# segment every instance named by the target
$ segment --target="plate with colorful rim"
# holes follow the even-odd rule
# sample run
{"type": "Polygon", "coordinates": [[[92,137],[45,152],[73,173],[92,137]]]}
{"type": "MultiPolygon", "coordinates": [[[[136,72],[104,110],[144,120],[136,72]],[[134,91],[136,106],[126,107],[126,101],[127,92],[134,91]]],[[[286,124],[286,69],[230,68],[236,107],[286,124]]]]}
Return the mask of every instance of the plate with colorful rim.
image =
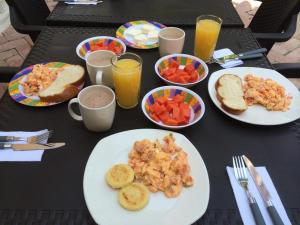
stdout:
{"type": "Polygon", "coordinates": [[[210,97],[215,105],[225,114],[234,119],[250,124],[270,126],[271,125],[277,125],[289,123],[300,118],[300,93],[293,83],[281,74],[274,70],[262,68],[250,67],[237,67],[235,68],[223,69],[215,72],[211,74],[208,83],[208,90],[210,97]],[[230,113],[226,111],[222,108],[221,104],[217,98],[216,92],[215,85],[218,79],[225,74],[233,74],[239,76],[243,80],[246,75],[251,74],[257,77],[260,77],[264,79],[271,79],[279,84],[285,88],[286,94],[291,95],[292,99],[291,104],[288,110],[284,112],[280,111],[269,111],[264,107],[260,105],[254,104],[256,105],[249,106],[247,110],[239,115],[235,115],[230,113]]]}
{"type": "MultiPolygon", "coordinates": [[[[17,102],[24,105],[35,107],[43,107],[50,106],[58,104],[63,102],[42,102],[38,96],[28,96],[23,92],[23,88],[21,84],[21,82],[26,80],[29,73],[32,72],[34,65],[32,65],[26,68],[25,68],[16,74],[15,74],[11,80],[8,85],[8,91],[11,97],[17,102]]],[[[47,63],[40,63],[45,65],[49,68],[62,68],[65,66],[71,65],[69,64],[61,62],[51,62],[47,63]]],[[[83,83],[77,87],[79,91],[83,88],[84,84],[85,83],[83,83]]]]}
{"type": "Polygon", "coordinates": [[[201,97],[194,92],[186,88],[177,86],[163,86],[154,89],[148,92],[144,97],[141,104],[142,110],[145,116],[151,121],[157,125],[164,128],[171,129],[180,129],[188,127],[198,122],[203,116],[205,112],[205,105],[201,97]],[[151,105],[155,104],[155,100],[156,98],[165,96],[169,99],[173,98],[174,96],[180,94],[184,96],[184,102],[188,104],[190,109],[190,118],[188,124],[182,125],[173,126],[165,124],[160,121],[158,122],[151,118],[149,109],[151,105]]]}
{"type": "Polygon", "coordinates": [[[164,130],[152,129],[136,129],[114,134],[100,140],[93,150],[89,158],[85,168],[83,180],[83,191],[88,210],[97,224],[114,225],[155,225],[175,225],[192,224],[200,218],[205,213],[208,203],[210,190],[208,173],[204,162],[199,152],[196,148],[184,135],[174,132],[164,130]],[[108,186],[105,180],[105,174],[114,164],[121,163],[128,163],[128,154],[132,148],[135,141],[146,139],[153,141],[157,139],[161,140],[170,133],[173,134],[176,144],[183,148],[188,155],[188,160],[194,182],[193,186],[183,189],[179,196],[175,198],[167,198],[162,192],[152,193],[150,195],[149,203],[144,208],[139,211],[128,211],[121,207],[118,202],[118,191],[113,189],[108,186]]]}
{"type": "Polygon", "coordinates": [[[120,39],[128,46],[139,49],[148,49],[157,48],[158,46],[158,40],[156,41],[147,41],[146,43],[142,44],[135,43],[132,37],[126,33],[132,29],[140,30],[145,25],[153,25],[153,28],[154,26],[156,32],[159,32],[162,28],[166,27],[166,26],[160,23],[152,21],[138,20],[140,21],[132,21],[125,24],[119,27],[116,32],[116,37],[120,39]]]}
{"type": "Polygon", "coordinates": [[[98,36],[90,38],[89,38],[82,41],[82,42],[78,44],[76,48],[76,52],[77,56],[84,60],[85,60],[87,54],[94,51],[99,50],[109,50],[115,53],[116,54],[121,54],[126,52],[126,45],[120,40],[114,37],[106,36],[98,36]]]}

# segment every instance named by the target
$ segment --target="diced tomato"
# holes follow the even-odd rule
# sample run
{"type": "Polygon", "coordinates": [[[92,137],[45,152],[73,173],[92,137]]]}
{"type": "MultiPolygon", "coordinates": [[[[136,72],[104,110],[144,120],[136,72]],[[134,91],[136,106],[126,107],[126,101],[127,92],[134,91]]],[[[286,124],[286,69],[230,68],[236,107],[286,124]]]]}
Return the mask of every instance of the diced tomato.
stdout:
{"type": "Polygon", "coordinates": [[[177,61],[173,60],[170,65],[169,67],[172,68],[177,68],[175,69],[179,68],[179,63],[177,61]]]}
{"type": "Polygon", "coordinates": [[[157,98],[156,97],[156,102],[157,102],[161,105],[165,104],[167,101],[168,100],[166,96],[162,96],[157,98]]]}
{"type": "Polygon", "coordinates": [[[193,66],[191,64],[187,64],[184,69],[184,71],[188,73],[188,74],[192,74],[195,70],[193,66]]]}
{"type": "Polygon", "coordinates": [[[155,102],[154,106],[153,110],[154,108],[154,114],[155,112],[158,116],[159,115],[165,112],[166,111],[167,111],[166,107],[163,105],[158,104],[160,103],[155,102]]]}
{"type": "Polygon", "coordinates": [[[160,115],[159,116],[160,120],[164,123],[166,123],[166,122],[170,117],[169,113],[167,112],[165,112],[160,115]]]}
{"type": "Polygon", "coordinates": [[[156,114],[152,113],[151,112],[150,117],[157,122],[161,121],[160,120],[158,116],[156,114]]]}
{"type": "Polygon", "coordinates": [[[184,101],[184,96],[177,94],[179,95],[176,95],[173,99],[175,102],[180,103],[184,101]]]}
{"type": "Polygon", "coordinates": [[[121,54],[122,52],[122,48],[120,47],[115,46],[113,50],[113,52],[115,52],[117,54],[121,54]]]}
{"type": "Polygon", "coordinates": [[[173,126],[177,126],[178,124],[178,122],[174,119],[170,118],[169,117],[165,123],[168,125],[173,126]]]}
{"type": "Polygon", "coordinates": [[[173,118],[177,120],[180,119],[180,109],[177,105],[176,107],[173,107],[172,116],[173,118]]]}
{"type": "Polygon", "coordinates": [[[198,77],[198,75],[197,71],[194,71],[191,75],[189,80],[190,82],[194,82],[197,81],[198,77]]]}

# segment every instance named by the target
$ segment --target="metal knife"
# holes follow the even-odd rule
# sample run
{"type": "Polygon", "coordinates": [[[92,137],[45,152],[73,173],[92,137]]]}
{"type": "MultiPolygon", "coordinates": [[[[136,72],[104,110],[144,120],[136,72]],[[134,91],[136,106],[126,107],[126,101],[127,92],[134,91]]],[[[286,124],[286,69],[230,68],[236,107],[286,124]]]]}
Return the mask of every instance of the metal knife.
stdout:
{"type": "Polygon", "coordinates": [[[242,157],[257,187],[266,205],[268,211],[274,224],[275,225],[284,225],[284,224],[278,213],[271,200],[270,194],[265,185],[262,178],[256,170],[254,166],[250,160],[244,155],[242,157]]]}
{"type": "Polygon", "coordinates": [[[268,52],[266,48],[261,48],[259,49],[253,50],[238,54],[233,54],[222,57],[216,59],[216,61],[220,61],[224,63],[225,61],[237,59],[249,59],[261,57],[264,55],[262,53],[268,52]]]}
{"type": "Polygon", "coordinates": [[[0,143],[0,150],[11,149],[15,150],[16,151],[21,151],[38,150],[42,150],[53,149],[61,147],[65,145],[65,143],[57,143],[39,144],[16,144],[4,143],[0,143]]]}

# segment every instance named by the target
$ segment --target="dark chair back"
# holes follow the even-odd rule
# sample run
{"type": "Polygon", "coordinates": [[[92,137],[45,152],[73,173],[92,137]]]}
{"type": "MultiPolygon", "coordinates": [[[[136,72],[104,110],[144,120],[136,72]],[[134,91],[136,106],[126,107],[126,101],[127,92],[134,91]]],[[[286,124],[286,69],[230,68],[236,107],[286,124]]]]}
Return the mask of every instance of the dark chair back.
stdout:
{"type": "Polygon", "coordinates": [[[46,19],[50,12],[44,0],[6,0],[7,4],[12,8],[14,8],[19,17],[20,18],[21,18],[23,23],[29,25],[46,25],[46,19]]]}
{"type": "Polygon", "coordinates": [[[261,5],[252,20],[249,26],[253,32],[260,33],[277,33],[283,31],[291,18],[293,14],[299,12],[299,6],[300,0],[263,0],[261,5]]]}

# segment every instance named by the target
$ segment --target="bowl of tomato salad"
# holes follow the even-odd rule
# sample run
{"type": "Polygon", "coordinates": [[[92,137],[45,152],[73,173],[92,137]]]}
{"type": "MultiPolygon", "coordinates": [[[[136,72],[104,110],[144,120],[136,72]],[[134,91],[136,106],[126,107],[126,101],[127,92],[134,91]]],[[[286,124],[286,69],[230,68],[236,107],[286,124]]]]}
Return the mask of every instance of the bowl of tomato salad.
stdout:
{"type": "Polygon", "coordinates": [[[83,40],[76,48],[76,53],[80,58],[85,60],[87,54],[98,50],[108,50],[113,52],[118,55],[126,52],[126,46],[123,41],[120,40],[120,39],[108,36],[96,36],[98,37],[94,37],[83,40]]]}
{"type": "Polygon", "coordinates": [[[155,72],[166,84],[171,85],[176,85],[184,87],[191,87],[197,84],[206,78],[209,71],[206,63],[200,59],[194,56],[185,54],[173,54],[162,57],[158,60],[155,65],[155,72]]]}
{"type": "Polygon", "coordinates": [[[205,110],[205,105],[202,99],[199,95],[192,91],[186,88],[177,86],[163,86],[154,89],[148,92],[144,97],[141,104],[142,110],[145,116],[151,121],[157,125],[164,128],[171,129],[179,129],[183,128],[188,127],[196,123],[203,117],[205,110]]]}

